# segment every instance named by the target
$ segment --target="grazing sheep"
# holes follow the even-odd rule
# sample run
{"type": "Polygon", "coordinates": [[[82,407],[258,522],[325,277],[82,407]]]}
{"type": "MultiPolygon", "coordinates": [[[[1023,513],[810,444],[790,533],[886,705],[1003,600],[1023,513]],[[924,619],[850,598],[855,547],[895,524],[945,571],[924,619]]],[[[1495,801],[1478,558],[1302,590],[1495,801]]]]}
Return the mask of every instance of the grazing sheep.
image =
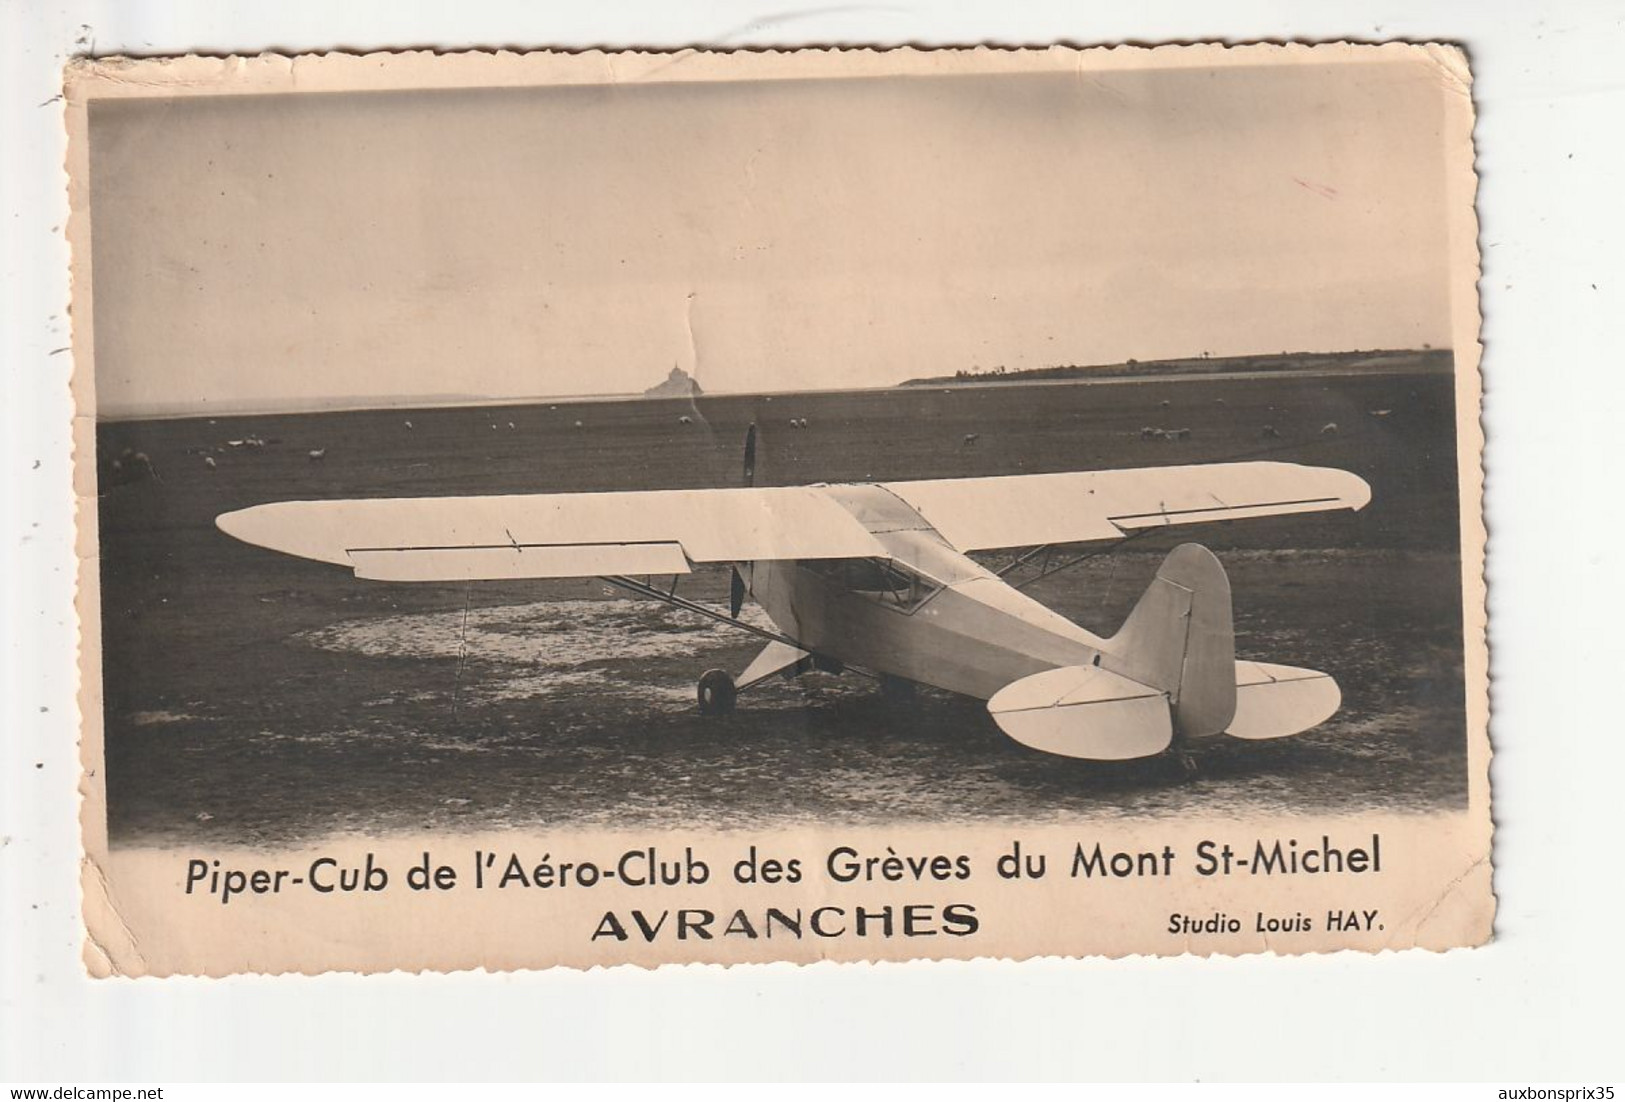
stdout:
{"type": "Polygon", "coordinates": [[[1171,408],[1171,401],[1164,398],[1159,404],[1161,408],[1166,409],[1171,408]]]}
{"type": "Polygon", "coordinates": [[[158,479],[158,474],[149,456],[145,453],[125,448],[118,458],[114,459],[110,465],[114,481],[119,484],[126,484],[151,479],[158,479]]]}
{"type": "Polygon", "coordinates": [[[1167,430],[1165,434],[1165,439],[1176,441],[1183,441],[1188,440],[1191,436],[1192,431],[1189,427],[1167,430]]]}
{"type": "Polygon", "coordinates": [[[414,423],[410,420],[406,420],[404,423],[404,427],[409,430],[414,429],[414,423]]]}
{"type": "Polygon", "coordinates": [[[310,461],[319,461],[325,458],[326,452],[325,448],[310,450],[307,454],[310,461]]]}
{"type": "Polygon", "coordinates": [[[515,430],[516,426],[514,422],[510,421],[506,423],[509,430],[515,430]]]}
{"type": "Polygon", "coordinates": [[[1370,416],[1379,418],[1388,416],[1392,413],[1392,409],[1374,409],[1369,411],[1368,410],[1370,416]]]}
{"type": "Polygon", "coordinates": [[[1272,425],[1266,424],[1261,431],[1261,437],[1269,439],[1280,439],[1280,432],[1272,425]]]}
{"type": "Polygon", "coordinates": [[[962,442],[963,446],[973,446],[979,439],[979,433],[965,433],[962,442]]]}
{"type": "Polygon", "coordinates": [[[1336,435],[1340,430],[1336,422],[1329,422],[1321,428],[1320,433],[1324,436],[1336,435]]]}
{"type": "Polygon", "coordinates": [[[206,456],[204,459],[204,464],[206,468],[212,470],[217,468],[216,460],[211,456],[206,456]]]}
{"type": "Polygon", "coordinates": [[[685,425],[693,424],[692,419],[689,415],[681,415],[678,419],[679,423],[685,425]]]}
{"type": "Polygon", "coordinates": [[[578,429],[584,429],[584,424],[581,420],[576,420],[573,424],[573,428],[578,429]]]}
{"type": "Polygon", "coordinates": [[[1164,429],[1150,426],[1145,426],[1140,431],[1140,438],[1144,440],[1160,438],[1165,435],[1164,429]]]}

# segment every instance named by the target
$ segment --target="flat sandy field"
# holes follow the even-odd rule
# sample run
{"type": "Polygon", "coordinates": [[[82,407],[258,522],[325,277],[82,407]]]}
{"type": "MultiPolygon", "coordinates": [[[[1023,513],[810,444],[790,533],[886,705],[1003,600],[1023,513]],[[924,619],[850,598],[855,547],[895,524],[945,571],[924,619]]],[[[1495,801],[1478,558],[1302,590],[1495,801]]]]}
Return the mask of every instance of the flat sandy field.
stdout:
{"type": "MultiPolygon", "coordinates": [[[[811,823],[1025,822],[1280,812],[1425,811],[1465,804],[1465,744],[1452,378],[1447,374],[1378,372],[905,388],[862,392],[126,421],[99,426],[100,528],[109,827],[114,844],[284,844],[344,833],[580,827],[772,827],[811,823]],[[213,528],[216,514],[261,502],[312,498],[580,491],[738,485],[744,429],[754,420],[763,433],[759,484],[952,477],[1269,458],[1351,469],[1373,486],[1365,512],[1246,521],[1157,534],[1031,586],[1031,594],[1095,631],[1113,632],[1172,545],[1194,538],[1217,551],[1232,575],[1240,656],[1322,669],[1339,679],[1344,708],[1319,729],[1275,744],[1212,739],[1189,778],[1162,761],[1105,765],[1041,755],[1003,737],[979,702],[928,689],[906,704],[886,701],[867,678],[818,674],[760,686],[723,719],[698,715],[693,682],[708,667],[740,671],[760,644],[748,635],[584,581],[421,586],[360,582],[347,571],[242,545],[213,528]],[[1189,429],[1178,441],[1143,431],[1189,429]]],[[[689,596],[725,601],[727,572],[707,569],[683,581],[689,596]]]]}

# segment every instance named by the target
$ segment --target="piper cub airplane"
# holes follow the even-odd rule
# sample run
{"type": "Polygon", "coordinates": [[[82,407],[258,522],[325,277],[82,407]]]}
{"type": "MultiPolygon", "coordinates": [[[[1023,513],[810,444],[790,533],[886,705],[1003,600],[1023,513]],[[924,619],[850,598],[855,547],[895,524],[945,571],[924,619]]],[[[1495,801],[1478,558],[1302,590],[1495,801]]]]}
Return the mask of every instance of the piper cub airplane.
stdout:
{"type": "Polygon", "coordinates": [[[1325,721],[1340,707],[1340,689],[1326,673],[1235,658],[1230,583],[1216,556],[1193,542],[1174,548],[1117,634],[1100,637],[1044,606],[967,556],[976,550],[1028,548],[1011,566],[1033,563],[1059,545],[1122,540],[1164,526],[1363,507],[1371,494],[1363,479],[1342,470],[1262,462],[861,484],[755,487],[755,426],[747,437],[744,488],[401,499],[301,501],[265,504],[219,516],[221,530],[251,544],[346,567],[365,580],[442,583],[500,579],[592,577],[764,637],[767,645],[736,680],[720,669],[706,672],[698,684],[699,707],[707,715],[731,711],[737,695],[775,675],[850,669],[876,676],[889,688],[920,683],[982,699],[1001,730],[1029,748],[1075,758],[1115,761],[1188,750],[1193,741],[1223,735],[1252,740],[1291,736],[1325,721]],[[733,573],[727,613],[677,594],[677,581],[700,564],[730,564],[733,573]],[[738,619],[746,595],[759,602],[776,631],[738,619]]]}

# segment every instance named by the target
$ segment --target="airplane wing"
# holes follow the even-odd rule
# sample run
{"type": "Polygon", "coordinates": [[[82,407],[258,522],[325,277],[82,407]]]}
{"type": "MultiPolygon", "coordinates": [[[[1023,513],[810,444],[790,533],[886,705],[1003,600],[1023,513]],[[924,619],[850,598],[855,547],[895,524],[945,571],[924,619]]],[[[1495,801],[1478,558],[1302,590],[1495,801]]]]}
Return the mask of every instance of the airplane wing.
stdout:
{"type": "Polygon", "coordinates": [[[814,487],[774,487],[434,498],[297,501],[256,506],[217,517],[219,529],[246,542],[301,557],[353,567],[358,577],[378,580],[439,582],[523,578],[682,574],[690,571],[692,563],[814,558],[886,557],[886,551],[852,515],[814,487]]]}
{"type": "MultiPolygon", "coordinates": [[[[864,523],[817,486],[284,502],[252,507],[218,516],[217,527],[240,540],[289,554],[351,567],[359,577],[378,580],[440,582],[501,579],[683,574],[695,563],[890,556],[864,523]]],[[[1345,471],[1261,462],[891,483],[883,484],[961,551],[1115,539],[1139,528],[1364,506],[1370,490],[1361,479],[1345,471]]]]}
{"type": "Polygon", "coordinates": [[[1154,527],[1340,509],[1358,510],[1370,501],[1370,488],[1360,477],[1342,470],[1276,462],[1237,463],[885,483],[886,488],[907,503],[960,552],[1117,539],[1136,530],[1154,527]]]}

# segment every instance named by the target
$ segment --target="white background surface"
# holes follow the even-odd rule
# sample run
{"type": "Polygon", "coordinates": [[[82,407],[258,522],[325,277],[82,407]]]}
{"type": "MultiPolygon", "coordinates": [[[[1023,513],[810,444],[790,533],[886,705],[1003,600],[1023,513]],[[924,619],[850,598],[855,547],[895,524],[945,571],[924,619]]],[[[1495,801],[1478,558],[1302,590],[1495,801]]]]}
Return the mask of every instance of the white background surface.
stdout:
{"type": "Polygon", "coordinates": [[[276,3],[244,8],[200,3],[16,3],[4,3],[0,231],[4,265],[0,493],[4,500],[4,679],[0,710],[0,1081],[40,1083],[248,1078],[987,1077],[1112,1079],[1439,1078],[1521,1082],[1621,1078],[1622,784],[1620,539],[1625,297],[1620,208],[1625,185],[1621,10],[1617,4],[1405,3],[1265,4],[899,3],[777,10],[766,4],[563,6],[276,3]],[[1295,39],[1452,39],[1468,46],[1476,77],[1484,277],[1498,894],[1497,942],[1474,952],[1276,959],[921,964],[523,974],[89,982],[80,972],[68,376],[67,271],[60,64],[74,52],[158,54],[476,46],[934,44],[1295,39]]]}

